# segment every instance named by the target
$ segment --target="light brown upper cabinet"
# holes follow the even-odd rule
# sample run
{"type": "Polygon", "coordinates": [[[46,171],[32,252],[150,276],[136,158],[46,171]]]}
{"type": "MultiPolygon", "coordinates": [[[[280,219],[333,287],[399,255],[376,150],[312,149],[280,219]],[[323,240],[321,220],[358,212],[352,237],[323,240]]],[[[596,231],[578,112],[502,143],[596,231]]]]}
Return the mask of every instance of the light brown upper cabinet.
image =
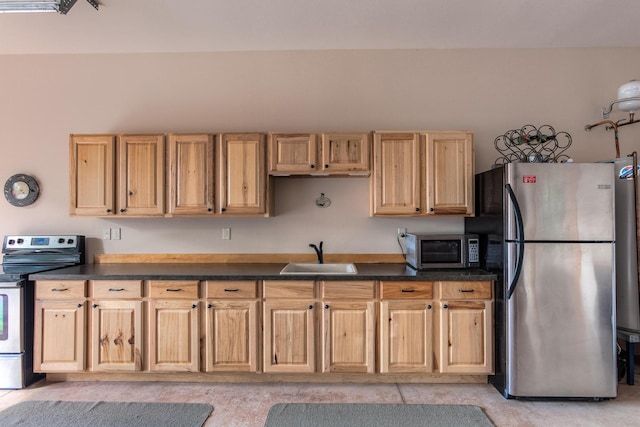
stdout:
{"type": "Polygon", "coordinates": [[[325,133],[321,134],[321,142],[320,146],[321,150],[321,169],[323,173],[334,174],[345,174],[357,176],[368,176],[370,172],[369,160],[370,156],[371,135],[370,132],[358,132],[356,133],[325,133]]]}
{"type": "Polygon", "coordinates": [[[164,212],[164,135],[70,135],[70,215],[106,216],[117,215],[128,216],[162,216],[164,212]]]}
{"type": "Polygon", "coordinates": [[[269,206],[271,199],[268,194],[269,188],[269,182],[265,167],[266,161],[266,135],[258,133],[220,134],[219,155],[219,201],[220,213],[231,215],[242,215],[269,216],[269,206]]]}
{"type": "Polygon", "coordinates": [[[70,215],[102,216],[114,214],[114,194],[115,182],[114,178],[115,158],[115,135],[70,135],[70,215]]]}
{"type": "Polygon", "coordinates": [[[307,175],[318,171],[317,158],[317,135],[306,133],[269,133],[269,173],[273,175],[290,175],[294,174],[303,175],[307,175]]]}
{"type": "Polygon", "coordinates": [[[215,214],[214,197],[214,136],[206,134],[169,134],[167,163],[168,177],[168,216],[209,216],[215,214]]]}
{"type": "Polygon", "coordinates": [[[417,133],[375,132],[374,137],[374,158],[373,173],[371,177],[371,216],[397,215],[409,216],[421,214],[421,167],[420,157],[422,136],[417,133]]]}
{"type": "Polygon", "coordinates": [[[118,158],[119,162],[117,211],[119,215],[144,216],[162,216],[164,212],[164,135],[119,135],[118,140],[118,158]]]}
{"type": "Polygon", "coordinates": [[[370,154],[371,134],[367,132],[329,132],[320,134],[312,133],[269,133],[269,173],[273,175],[343,175],[368,176],[370,172],[369,162],[370,154]]]}
{"type": "Polygon", "coordinates": [[[471,132],[435,131],[409,133],[397,132],[374,132],[374,168],[371,180],[371,216],[409,216],[452,215],[469,216],[473,215],[473,182],[474,178],[473,161],[473,136],[471,132]]]}
{"type": "Polygon", "coordinates": [[[426,207],[427,214],[459,215],[472,216],[474,212],[474,184],[473,135],[469,132],[435,132],[426,134],[427,145],[426,162],[426,207]]]}

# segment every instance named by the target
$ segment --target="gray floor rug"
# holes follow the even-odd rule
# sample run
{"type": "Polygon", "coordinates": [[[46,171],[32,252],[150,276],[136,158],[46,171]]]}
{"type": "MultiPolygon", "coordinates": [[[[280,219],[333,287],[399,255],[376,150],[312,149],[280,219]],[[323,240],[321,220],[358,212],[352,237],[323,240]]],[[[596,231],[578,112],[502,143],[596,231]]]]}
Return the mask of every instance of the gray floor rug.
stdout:
{"type": "Polygon", "coordinates": [[[177,427],[201,427],[212,411],[210,404],[174,403],[111,402],[99,401],[95,402],[47,401],[23,401],[0,412],[0,426],[69,427],[73,426],[110,427],[117,427],[121,426],[134,427],[168,426],[177,427]]]}
{"type": "Polygon", "coordinates": [[[385,426],[402,427],[423,426],[454,427],[490,427],[495,426],[486,416],[480,407],[468,405],[431,405],[409,404],[332,404],[288,403],[290,404],[277,404],[271,407],[265,422],[265,427],[285,427],[294,426],[299,427],[322,426],[385,426]]]}

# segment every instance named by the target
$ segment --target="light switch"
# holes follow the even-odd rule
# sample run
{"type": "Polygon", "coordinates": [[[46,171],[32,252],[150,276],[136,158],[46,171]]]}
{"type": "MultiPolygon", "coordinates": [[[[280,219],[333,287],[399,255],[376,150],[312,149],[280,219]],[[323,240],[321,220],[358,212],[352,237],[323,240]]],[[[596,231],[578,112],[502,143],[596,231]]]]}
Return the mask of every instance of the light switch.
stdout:
{"type": "Polygon", "coordinates": [[[230,240],[231,238],[231,234],[230,236],[231,230],[230,228],[223,228],[222,231],[222,239],[225,240],[230,240]]]}

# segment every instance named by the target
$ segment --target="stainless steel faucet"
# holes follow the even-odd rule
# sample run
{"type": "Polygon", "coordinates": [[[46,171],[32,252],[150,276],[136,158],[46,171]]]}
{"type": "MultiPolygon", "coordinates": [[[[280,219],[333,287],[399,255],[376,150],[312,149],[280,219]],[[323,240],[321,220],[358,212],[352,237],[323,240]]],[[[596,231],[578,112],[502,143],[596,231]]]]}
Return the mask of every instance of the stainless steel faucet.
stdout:
{"type": "Polygon", "coordinates": [[[322,240],[319,244],[319,247],[312,243],[313,244],[309,244],[309,247],[313,248],[315,251],[317,255],[319,265],[324,263],[323,258],[323,244],[322,240]]]}

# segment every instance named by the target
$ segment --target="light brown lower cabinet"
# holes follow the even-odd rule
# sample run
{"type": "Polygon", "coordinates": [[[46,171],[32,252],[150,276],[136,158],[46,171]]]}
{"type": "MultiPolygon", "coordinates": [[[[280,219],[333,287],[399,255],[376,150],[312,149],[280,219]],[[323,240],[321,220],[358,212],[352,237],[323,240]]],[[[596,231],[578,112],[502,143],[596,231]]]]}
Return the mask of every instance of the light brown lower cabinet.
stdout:
{"type": "Polygon", "coordinates": [[[438,360],[440,371],[446,373],[475,374],[490,374],[494,372],[493,357],[493,315],[492,282],[440,282],[439,321],[438,338],[441,343],[438,360]]]}
{"type": "Polygon", "coordinates": [[[206,294],[206,308],[204,318],[203,335],[205,368],[206,372],[258,372],[258,312],[257,285],[256,281],[208,281],[205,286],[206,294]]]}
{"type": "Polygon", "coordinates": [[[34,368],[36,372],[58,373],[91,372],[204,372],[212,375],[242,373],[333,375],[348,374],[485,375],[493,373],[493,281],[417,281],[211,280],[88,281],[77,280],[59,281],[36,281],[34,368]]]}
{"type": "Polygon", "coordinates": [[[199,370],[200,351],[198,281],[149,281],[148,323],[149,371],[195,372],[199,370]]]}
{"type": "Polygon", "coordinates": [[[314,281],[265,281],[263,291],[264,302],[263,339],[264,352],[263,369],[265,373],[315,373],[316,331],[315,313],[317,304],[314,299],[314,281]]]}
{"type": "Polygon", "coordinates": [[[321,332],[322,372],[347,373],[375,373],[375,354],[376,344],[375,321],[376,317],[373,281],[355,282],[321,281],[322,328],[321,332]]]}
{"type": "Polygon", "coordinates": [[[85,370],[86,304],[86,281],[38,281],[35,285],[34,355],[34,372],[72,372],[85,370]]]}
{"type": "Polygon", "coordinates": [[[433,354],[434,350],[433,327],[433,283],[408,281],[388,282],[381,282],[380,322],[380,373],[431,373],[433,369],[433,354]]]}
{"type": "Polygon", "coordinates": [[[90,370],[97,371],[139,371],[143,370],[142,343],[142,301],[96,300],[91,303],[90,333],[89,343],[90,349],[90,370]]]}

